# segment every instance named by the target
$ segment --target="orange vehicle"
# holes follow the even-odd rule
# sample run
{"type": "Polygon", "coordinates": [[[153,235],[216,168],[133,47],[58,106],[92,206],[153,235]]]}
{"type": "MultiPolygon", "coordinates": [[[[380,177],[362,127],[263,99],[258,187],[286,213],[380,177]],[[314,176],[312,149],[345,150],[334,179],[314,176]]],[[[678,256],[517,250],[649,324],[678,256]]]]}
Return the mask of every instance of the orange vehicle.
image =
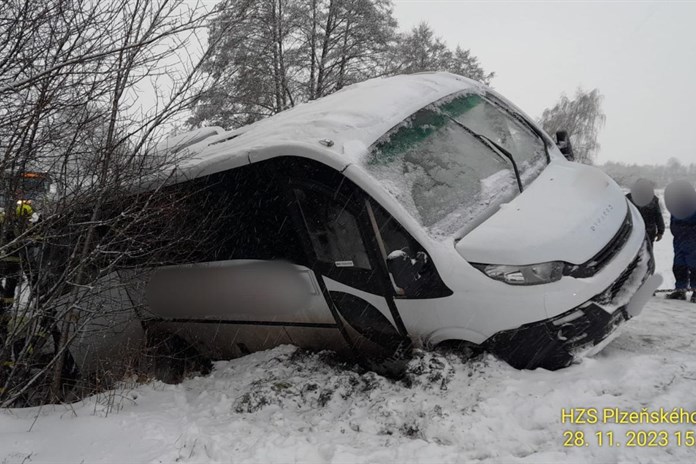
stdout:
{"type": "Polygon", "coordinates": [[[36,171],[24,171],[19,173],[14,173],[6,172],[0,180],[0,207],[6,208],[10,205],[16,202],[27,202],[32,204],[34,209],[43,204],[51,192],[55,191],[53,180],[48,173],[36,171]]]}
{"type": "Polygon", "coordinates": [[[39,200],[50,192],[51,182],[52,184],[51,177],[46,173],[31,171],[27,171],[19,174],[18,179],[14,186],[14,195],[17,200],[29,200],[34,201],[39,200]]]}

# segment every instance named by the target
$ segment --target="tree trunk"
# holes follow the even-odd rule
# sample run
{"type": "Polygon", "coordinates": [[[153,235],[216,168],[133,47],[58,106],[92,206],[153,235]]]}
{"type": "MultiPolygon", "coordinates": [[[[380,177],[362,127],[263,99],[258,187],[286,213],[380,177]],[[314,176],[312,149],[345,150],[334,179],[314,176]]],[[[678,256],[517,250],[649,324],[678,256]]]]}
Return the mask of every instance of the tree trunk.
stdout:
{"type": "Polygon", "coordinates": [[[326,62],[328,58],[329,48],[330,42],[332,38],[334,23],[335,6],[333,0],[330,0],[324,36],[322,46],[322,51],[318,69],[318,73],[316,91],[316,98],[322,97],[325,90],[326,66],[326,62]]]}
{"type": "Polygon", "coordinates": [[[310,67],[309,86],[308,97],[310,101],[316,98],[316,43],[317,39],[316,35],[317,31],[317,0],[312,0],[311,7],[311,20],[312,22],[310,40],[310,67]]]}
{"type": "Polygon", "coordinates": [[[278,17],[276,0],[272,0],[271,17],[269,21],[272,35],[273,65],[275,110],[276,113],[283,109],[283,90],[281,85],[280,64],[280,55],[278,45],[279,41],[278,32],[278,17]]]}
{"type": "Polygon", "coordinates": [[[283,30],[283,13],[282,4],[283,0],[278,0],[278,11],[276,23],[277,25],[277,31],[276,35],[277,39],[278,54],[279,70],[280,82],[279,82],[281,94],[281,101],[282,105],[281,110],[287,109],[287,95],[289,91],[287,84],[287,79],[284,58],[284,48],[283,43],[284,39],[283,30]]]}
{"type": "Polygon", "coordinates": [[[347,64],[348,58],[348,41],[350,34],[350,29],[351,25],[350,16],[346,20],[346,27],[344,33],[342,48],[341,58],[338,75],[337,79],[336,90],[340,90],[344,86],[345,70],[347,64]]]}

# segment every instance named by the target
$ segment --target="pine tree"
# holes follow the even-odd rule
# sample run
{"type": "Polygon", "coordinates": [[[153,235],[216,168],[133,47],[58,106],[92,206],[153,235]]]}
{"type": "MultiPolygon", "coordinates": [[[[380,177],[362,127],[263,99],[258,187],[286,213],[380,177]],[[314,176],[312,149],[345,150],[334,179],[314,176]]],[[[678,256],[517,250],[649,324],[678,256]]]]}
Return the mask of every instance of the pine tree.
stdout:
{"type": "Polygon", "coordinates": [[[393,51],[391,74],[423,72],[428,71],[448,71],[489,85],[494,76],[492,72],[488,73],[481,66],[477,57],[471,54],[470,50],[464,50],[458,45],[453,52],[442,39],[436,36],[431,27],[426,23],[422,22],[407,33],[401,35],[393,51]]]}

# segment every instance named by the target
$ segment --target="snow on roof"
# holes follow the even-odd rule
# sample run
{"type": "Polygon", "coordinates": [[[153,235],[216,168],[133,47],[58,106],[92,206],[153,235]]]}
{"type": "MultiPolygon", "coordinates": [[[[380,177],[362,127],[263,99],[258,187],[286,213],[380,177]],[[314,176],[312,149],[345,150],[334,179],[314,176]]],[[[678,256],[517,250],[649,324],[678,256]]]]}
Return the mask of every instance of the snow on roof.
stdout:
{"type": "Polygon", "coordinates": [[[190,144],[181,152],[187,154],[187,159],[178,169],[194,177],[221,171],[282,154],[276,153],[258,158],[251,157],[252,153],[279,146],[307,146],[316,147],[311,157],[339,169],[361,161],[368,147],[390,129],[421,108],[452,93],[469,89],[475,92],[481,92],[486,88],[481,84],[466,78],[445,72],[415,74],[373,79],[349,86],[335,93],[317,100],[302,104],[250,125],[238,129],[209,136],[197,143],[190,144]]]}
{"type": "Polygon", "coordinates": [[[161,151],[169,150],[174,153],[188,147],[198,143],[210,137],[226,132],[223,128],[215,126],[211,127],[205,127],[174,136],[169,137],[157,145],[156,150],[161,151]]]}

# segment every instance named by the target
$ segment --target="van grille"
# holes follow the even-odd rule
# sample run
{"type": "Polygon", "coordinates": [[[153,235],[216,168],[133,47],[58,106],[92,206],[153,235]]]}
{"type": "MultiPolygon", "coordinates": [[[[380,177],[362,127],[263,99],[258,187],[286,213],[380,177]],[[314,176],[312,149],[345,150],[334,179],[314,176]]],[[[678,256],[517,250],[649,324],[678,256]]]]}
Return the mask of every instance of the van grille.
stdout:
{"type": "Polygon", "coordinates": [[[614,300],[626,282],[633,273],[637,266],[640,259],[640,253],[629,265],[627,268],[612,285],[608,290],[608,291],[602,294],[601,297],[605,297],[609,302],[614,300]]]}
{"type": "Polygon", "coordinates": [[[584,278],[593,276],[607,265],[621,250],[630,237],[633,226],[630,208],[629,208],[626,216],[618,231],[605,247],[591,259],[584,263],[579,265],[567,265],[564,274],[570,276],[578,278],[584,278]]]}
{"type": "Polygon", "coordinates": [[[641,283],[645,281],[648,277],[654,273],[654,259],[651,247],[650,242],[646,239],[638,254],[616,280],[604,291],[600,294],[594,297],[591,301],[601,304],[608,304],[615,303],[618,296],[626,283],[633,275],[637,270],[639,264],[642,260],[646,260],[646,271],[642,278],[641,283]]]}

